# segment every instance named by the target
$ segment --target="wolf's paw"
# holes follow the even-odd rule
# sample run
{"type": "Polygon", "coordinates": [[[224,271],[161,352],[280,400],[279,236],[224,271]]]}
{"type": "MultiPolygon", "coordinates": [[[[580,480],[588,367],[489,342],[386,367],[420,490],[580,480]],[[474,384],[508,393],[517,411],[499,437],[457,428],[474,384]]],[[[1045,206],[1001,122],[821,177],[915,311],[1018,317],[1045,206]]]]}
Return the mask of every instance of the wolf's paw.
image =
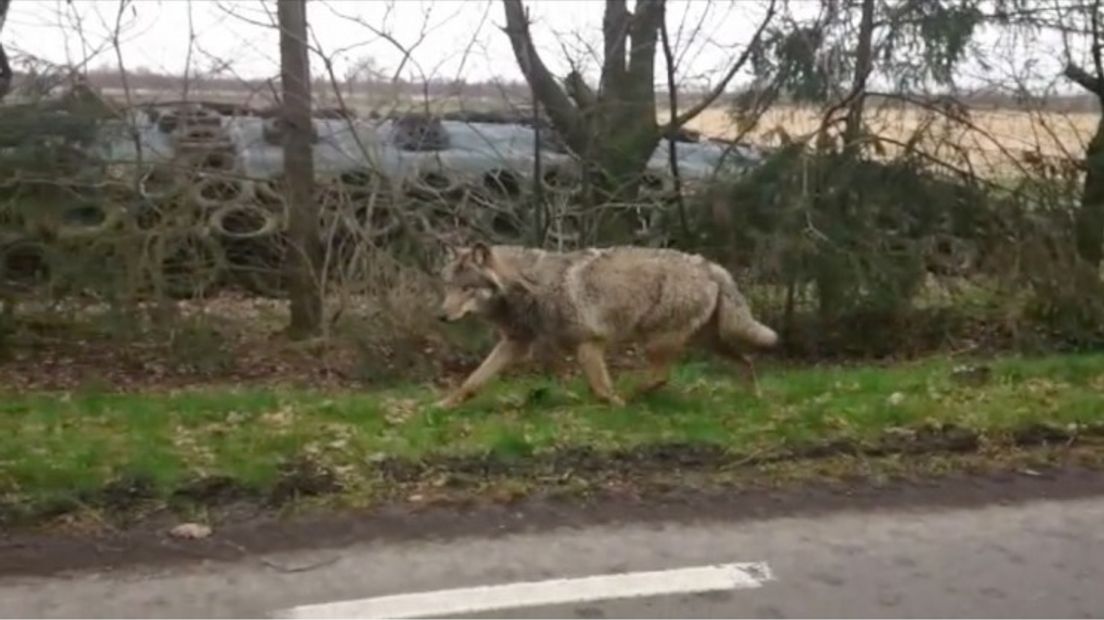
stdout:
{"type": "Polygon", "coordinates": [[[612,407],[620,408],[625,406],[625,401],[620,397],[616,395],[611,395],[605,399],[608,405],[612,407]]]}
{"type": "Polygon", "coordinates": [[[634,400],[646,397],[665,388],[668,384],[668,380],[663,380],[661,381],[657,381],[645,383],[637,387],[630,397],[631,400],[634,400]]]}
{"type": "Polygon", "coordinates": [[[434,403],[434,408],[442,409],[446,410],[455,408],[467,400],[467,396],[461,393],[455,393],[441,399],[434,403]]]}

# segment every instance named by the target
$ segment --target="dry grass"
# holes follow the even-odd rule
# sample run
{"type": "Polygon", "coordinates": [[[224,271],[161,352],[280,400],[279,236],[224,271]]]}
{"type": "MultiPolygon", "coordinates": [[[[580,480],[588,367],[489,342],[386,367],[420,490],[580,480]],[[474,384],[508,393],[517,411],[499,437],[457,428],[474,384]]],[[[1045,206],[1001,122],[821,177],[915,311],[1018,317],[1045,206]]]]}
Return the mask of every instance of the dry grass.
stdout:
{"type": "MultiPolygon", "coordinates": [[[[1066,152],[1079,153],[1095,131],[1098,115],[1091,113],[1066,113],[1000,109],[982,110],[971,110],[967,119],[976,129],[953,122],[939,122],[936,127],[950,125],[948,138],[967,149],[994,151],[1000,146],[1013,151],[1041,147],[1044,154],[1059,156],[1066,152]]],[[[821,110],[812,107],[787,105],[773,107],[763,116],[759,127],[750,134],[752,141],[767,141],[766,135],[780,127],[793,136],[813,131],[821,121],[821,110]]],[[[882,107],[871,110],[865,120],[875,133],[902,141],[907,140],[932,114],[919,108],[882,107]]],[[[732,137],[740,132],[725,109],[711,108],[690,123],[693,128],[711,136],[732,137]]]]}
{"type": "MultiPolygon", "coordinates": [[[[961,120],[951,120],[939,114],[913,106],[906,107],[882,105],[869,108],[864,119],[871,132],[897,143],[906,143],[922,129],[925,137],[917,143],[926,153],[965,169],[971,169],[983,176],[999,176],[1024,171],[1033,158],[1080,159],[1100,117],[1094,113],[1066,113],[1051,111],[999,109],[973,109],[961,120]]],[[[768,145],[778,143],[780,131],[792,137],[807,135],[820,127],[822,110],[813,107],[784,105],[773,107],[764,114],[759,125],[743,139],[755,144],[768,145]]],[[[711,108],[690,123],[690,127],[710,136],[730,138],[740,135],[740,129],[725,109],[711,108]]],[[[884,141],[885,155],[891,156],[901,151],[900,146],[884,141]]]]}

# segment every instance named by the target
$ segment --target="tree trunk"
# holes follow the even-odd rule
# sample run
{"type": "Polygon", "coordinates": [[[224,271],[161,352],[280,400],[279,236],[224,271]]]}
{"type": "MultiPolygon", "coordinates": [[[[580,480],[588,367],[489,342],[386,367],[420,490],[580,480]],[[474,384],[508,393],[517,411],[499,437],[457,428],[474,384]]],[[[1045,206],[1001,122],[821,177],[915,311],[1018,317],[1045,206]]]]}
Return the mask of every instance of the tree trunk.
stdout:
{"type": "Polygon", "coordinates": [[[1098,267],[1104,259],[1104,116],[1098,122],[1096,131],[1086,150],[1085,162],[1086,172],[1080,209],[1076,216],[1076,239],[1078,254],[1086,263],[1098,267]]]}
{"type": "MultiPolygon", "coordinates": [[[[850,174],[855,160],[860,155],[860,142],[867,81],[873,67],[873,42],[875,7],[874,0],[862,0],[859,30],[857,34],[856,59],[851,89],[841,104],[848,106],[843,133],[843,157],[825,160],[826,151],[820,151],[815,187],[825,189],[840,187],[840,174],[850,174]]],[[[817,289],[819,317],[826,330],[835,324],[846,303],[847,290],[852,290],[845,275],[852,269],[843,258],[835,253],[840,250],[826,250],[827,254],[819,256],[814,270],[817,289]]],[[[814,199],[818,204],[817,211],[827,214],[837,230],[839,225],[863,217],[858,211],[864,206],[861,200],[855,201],[851,191],[817,191],[814,199]]]]}
{"type": "MultiPolygon", "coordinates": [[[[0,100],[3,100],[10,90],[14,76],[5,51],[1,43],[0,46],[0,100]]],[[[2,33],[10,3],[10,0],[0,0],[0,33],[2,33]]]]}
{"type": "Polygon", "coordinates": [[[712,105],[724,92],[729,83],[751,57],[775,12],[777,0],[771,0],[765,17],[751,41],[724,76],[702,100],[681,113],[662,128],[657,124],[654,76],[654,66],[657,42],[664,13],[664,0],[637,0],[631,13],[625,0],[606,0],[602,29],[604,41],[601,78],[596,92],[584,84],[577,73],[568,76],[566,87],[550,72],[534,46],[530,32],[528,14],[521,0],[502,0],[506,24],[504,31],[508,37],[519,67],[556,130],[583,165],[583,201],[597,208],[610,201],[631,202],[635,200],[646,165],[663,135],[677,130],[712,105]]]}
{"type": "Polygon", "coordinates": [[[588,201],[595,205],[612,201],[629,201],[635,198],[641,174],[659,142],[661,135],[657,124],[654,84],[654,60],[663,4],[662,0],[638,0],[635,14],[628,12],[624,0],[607,0],[603,26],[605,56],[600,86],[597,93],[591,92],[576,74],[568,77],[566,91],[548,70],[533,46],[526,11],[519,0],[503,0],[508,35],[520,68],[555,127],[567,144],[584,162],[585,186],[590,187],[593,194],[588,201]]]}
{"type": "Polygon", "coordinates": [[[319,268],[322,263],[322,251],[318,230],[317,208],[313,200],[313,167],[310,75],[307,43],[306,0],[279,0],[277,8],[280,31],[280,46],[284,133],[284,171],[287,190],[289,247],[285,262],[289,291],[291,317],[287,332],[291,338],[304,338],[319,334],[322,322],[322,305],[319,268]]]}
{"type": "MultiPolygon", "coordinates": [[[[1104,114],[1098,120],[1097,129],[1086,149],[1084,163],[1086,172],[1080,206],[1075,216],[1075,242],[1078,255],[1086,264],[1098,269],[1104,257],[1104,114]]],[[[1099,41],[1101,36],[1097,17],[1098,1],[1092,7],[1094,73],[1090,73],[1072,62],[1064,70],[1064,76],[1096,96],[1099,102],[1104,104],[1104,63],[1101,59],[1099,41]]]]}
{"type": "Polygon", "coordinates": [[[637,0],[634,14],[622,13],[624,3],[618,0],[607,0],[607,14],[613,16],[605,27],[606,51],[622,55],[613,62],[606,58],[606,68],[616,67],[614,76],[603,76],[604,84],[597,103],[599,120],[592,157],[595,167],[602,171],[605,184],[598,185],[606,201],[632,201],[636,198],[641,175],[661,138],[658,126],[654,79],[654,65],[660,26],[664,13],[664,2],[660,0],[637,0]],[[624,40],[626,29],[629,39],[628,47],[624,40]],[[627,66],[624,57],[626,46],[628,50],[627,66]]]}
{"type": "Polygon", "coordinates": [[[863,0],[857,44],[855,72],[853,80],[847,117],[843,136],[845,153],[854,155],[858,149],[858,140],[861,136],[866,84],[873,67],[872,44],[874,25],[874,0],[863,0]]]}

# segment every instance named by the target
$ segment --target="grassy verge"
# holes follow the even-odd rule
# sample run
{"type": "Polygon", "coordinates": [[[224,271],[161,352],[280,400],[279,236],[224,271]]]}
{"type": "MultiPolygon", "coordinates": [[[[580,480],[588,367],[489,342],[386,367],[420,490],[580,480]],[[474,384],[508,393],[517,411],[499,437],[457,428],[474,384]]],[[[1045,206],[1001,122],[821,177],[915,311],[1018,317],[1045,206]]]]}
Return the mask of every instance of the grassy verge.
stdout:
{"type": "Polygon", "coordinates": [[[595,404],[581,382],[562,384],[535,378],[502,382],[461,410],[447,413],[427,407],[435,395],[417,386],[363,394],[219,387],[149,394],[115,394],[99,392],[0,394],[0,519],[40,516],[91,504],[122,505],[248,496],[280,501],[299,495],[330,494],[370,501],[386,496],[393,481],[446,474],[451,467],[484,476],[496,466],[553,478],[585,458],[596,469],[607,460],[628,473],[650,465],[727,467],[743,463],[864,452],[875,455],[929,450],[988,450],[1036,441],[1090,441],[1104,430],[1104,354],[994,360],[985,381],[962,382],[948,362],[930,361],[892,367],[817,368],[763,373],[763,399],[755,399],[728,373],[703,363],[681,366],[671,387],[619,410],[595,404]]]}

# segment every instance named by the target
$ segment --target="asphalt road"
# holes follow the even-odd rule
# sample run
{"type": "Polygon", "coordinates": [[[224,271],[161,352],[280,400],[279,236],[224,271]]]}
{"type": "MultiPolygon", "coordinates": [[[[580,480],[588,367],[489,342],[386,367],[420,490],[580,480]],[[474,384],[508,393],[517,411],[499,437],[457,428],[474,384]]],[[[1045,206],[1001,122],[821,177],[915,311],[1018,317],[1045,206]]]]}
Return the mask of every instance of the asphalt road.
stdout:
{"type": "MultiPolygon", "coordinates": [[[[695,524],[625,524],[438,542],[374,543],[344,548],[270,555],[235,563],[207,561],[163,567],[36,577],[0,578],[0,617],[269,617],[327,602],[465,587],[643,571],[675,570],[670,579],[651,579],[662,586],[679,582],[677,569],[727,563],[764,563],[771,577],[754,587],[576,602],[471,613],[467,617],[1057,617],[1100,617],[1104,608],[1104,498],[1093,498],[959,509],[845,512],[809,517],[695,524]]],[[[559,592],[585,591],[567,584],[559,592]]],[[[512,596],[509,587],[496,596],[512,596]]]]}

